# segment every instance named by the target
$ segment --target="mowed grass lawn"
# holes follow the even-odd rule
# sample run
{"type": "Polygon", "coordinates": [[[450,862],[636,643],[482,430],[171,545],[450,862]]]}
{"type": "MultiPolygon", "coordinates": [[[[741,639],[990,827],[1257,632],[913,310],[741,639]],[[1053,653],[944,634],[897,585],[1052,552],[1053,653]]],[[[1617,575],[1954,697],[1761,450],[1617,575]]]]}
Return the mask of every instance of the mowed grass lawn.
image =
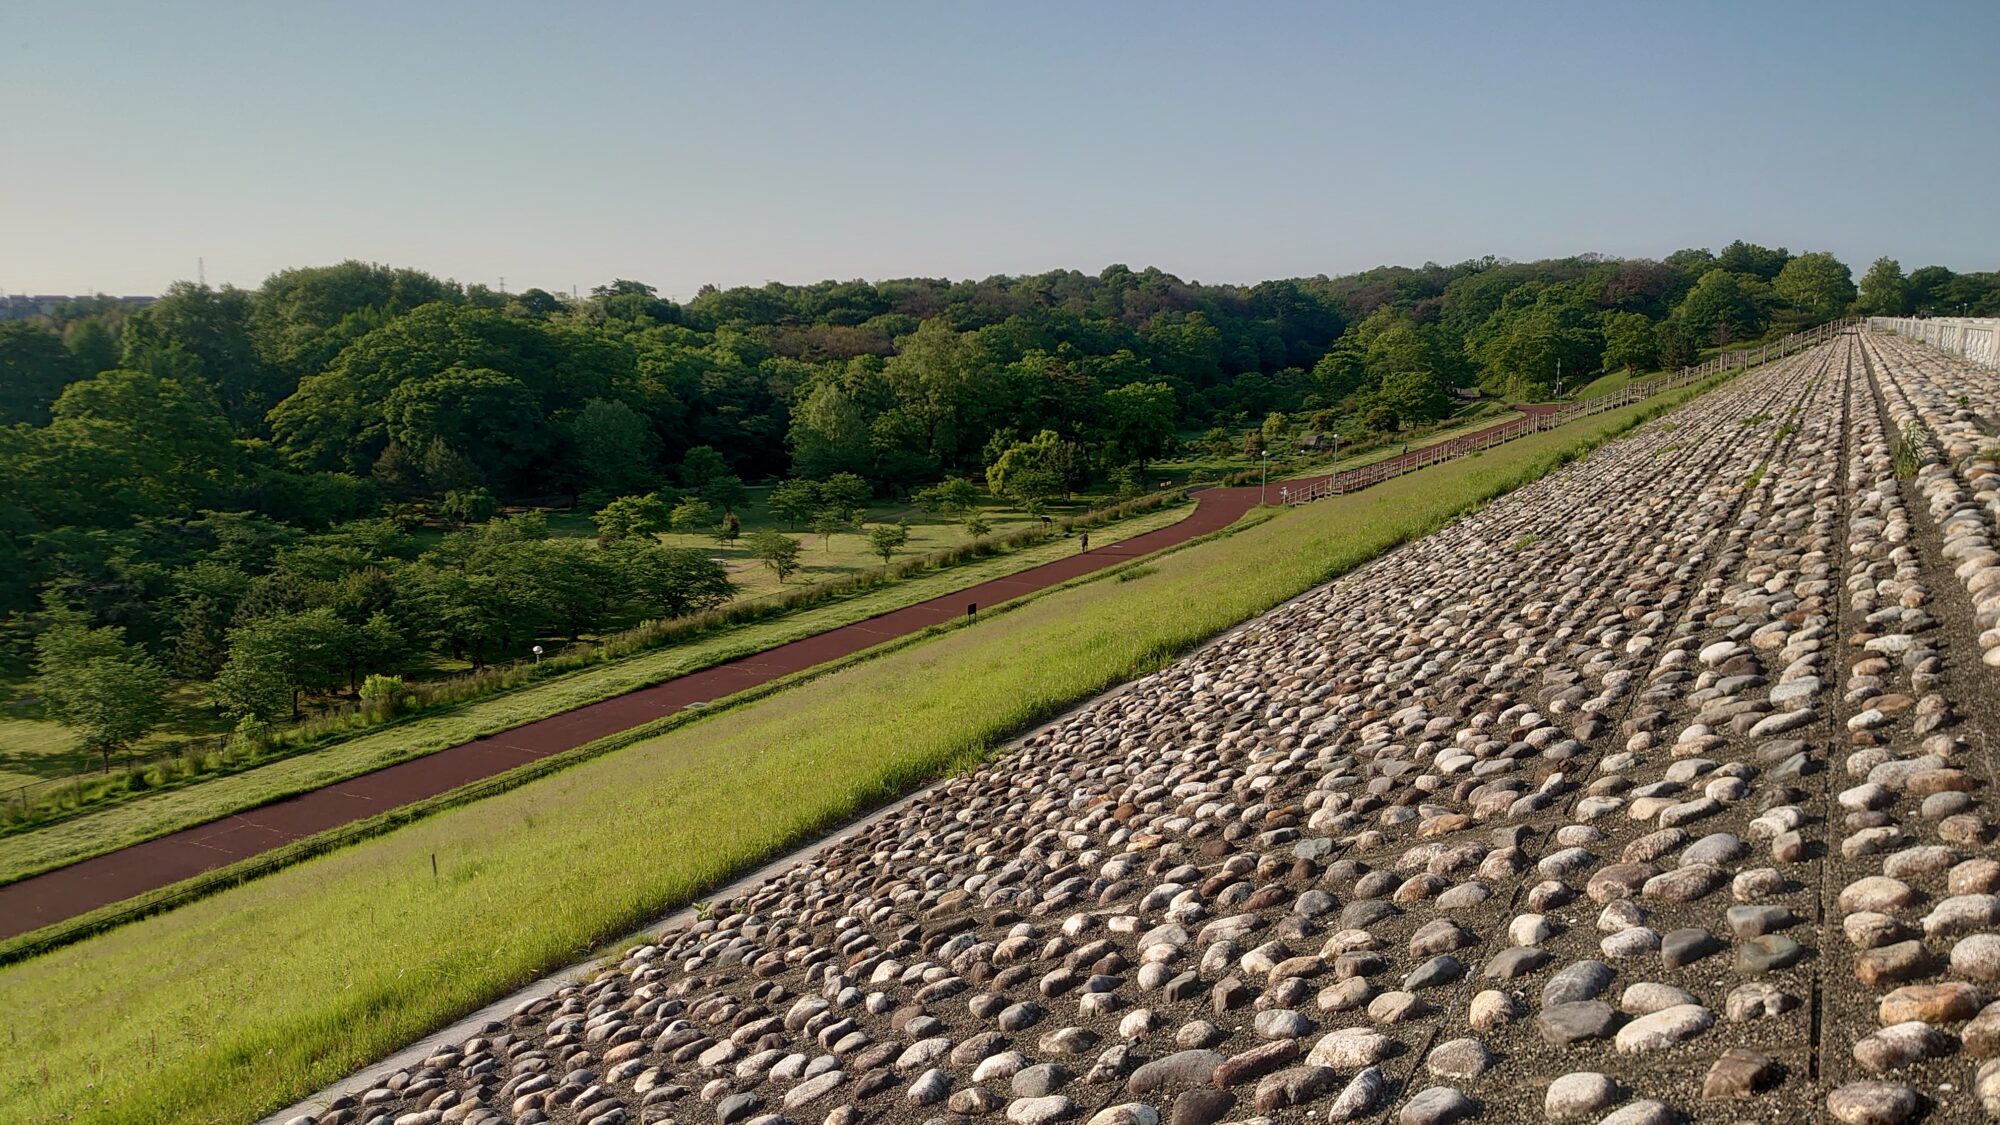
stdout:
{"type": "MultiPolygon", "coordinates": [[[[0,688],[0,695],[12,695],[0,702],[0,798],[6,802],[17,787],[99,770],[103,765],[101,757],[82,750],[77,732],[45,716],[39,706],[32,705],[32,683],[23,679],[0,688]]],[[[141,742],[134,752],[143,755],[167,750],[189,739],[223,733],[229,729],[227,721],[203,705],[198,687],[182,684],[172,693],[168,722],[141,742]]]]}
{"type": "MultiPolygon", "coordinates": [[[[424,716],[248,770],[142,796],[31,831],[0,837],[0,883],[10,882],[147,839],[244,810],[557,713],[793,641],[1076,553],[1074,541],[1058,539],[938,570],[923,571],[884,586],[766,620],[756,621],[608,664],[590,667],[436,715],[424,716]]],[[[1192,504],[1180,504],[1092,530],[1093,540],[1105,546],[1176,522],[1194,510],[1192,504]]]]}
{"type": "Polygon", "coordinates": [[[1635,405],[1356,493],[1319,502],[1156,560],[1141,579],[1089,582],[1028,600],[1003,614],[832,672],[752,704],[719,713],[528,785],[0,971],[0,1121],[232,1122],[277,1108],[702,893],[723,879],[935,776],[969,766],[1013,733],[1118,682],[1160,667],[1180,652],[1544,472],[1642,415],[1635,405]]]}

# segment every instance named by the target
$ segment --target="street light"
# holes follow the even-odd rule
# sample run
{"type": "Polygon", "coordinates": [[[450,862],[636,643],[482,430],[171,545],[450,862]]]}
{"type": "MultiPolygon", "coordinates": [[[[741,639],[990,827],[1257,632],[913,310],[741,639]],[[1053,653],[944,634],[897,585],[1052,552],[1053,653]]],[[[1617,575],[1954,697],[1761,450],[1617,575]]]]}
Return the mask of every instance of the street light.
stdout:
{"type": "Polygon", "coordinates": [[[1260,481],[1260,506],[1264,506],[1267,502],[1268,470],[1268,448],[1262,451],[1262,477],[1260,481]]]}
{"type": "Polygon", "coordinates": [[[532,652],[538,665],[540,663],[544,650],[541,645],[537,644],[532,647],[532,652]]]}

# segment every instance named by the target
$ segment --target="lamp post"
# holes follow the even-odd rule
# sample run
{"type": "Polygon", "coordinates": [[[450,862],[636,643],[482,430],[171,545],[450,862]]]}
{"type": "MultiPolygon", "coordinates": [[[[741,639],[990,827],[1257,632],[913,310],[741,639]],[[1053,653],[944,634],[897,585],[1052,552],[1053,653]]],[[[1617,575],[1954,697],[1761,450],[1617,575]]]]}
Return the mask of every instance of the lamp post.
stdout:
{"type": "Polygon", "coordinates": [[[1264,506],[1267,502],[1268,472],[1268,462],[1269,454],[1267,448],[1262,453],[1262,476],[1260,482],[1260,506],[1264,506]]]}
{"type": "Polygon", "coordinates": [[[536,663],[540,664],[544,650],[541,645],[537,644],[532,647],[532,652],[535,658],[536,663]]]}

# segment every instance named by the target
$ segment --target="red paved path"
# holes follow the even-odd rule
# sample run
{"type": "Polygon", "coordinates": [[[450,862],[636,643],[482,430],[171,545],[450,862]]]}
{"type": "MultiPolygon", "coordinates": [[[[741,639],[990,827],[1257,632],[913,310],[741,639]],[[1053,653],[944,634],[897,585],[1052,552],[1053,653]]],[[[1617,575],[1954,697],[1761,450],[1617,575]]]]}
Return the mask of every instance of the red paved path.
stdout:
{"type": "Polygon", "coordinates": [[[1198,493],[1195,512],[1169,526],[670,680],[403,762],[245,812],[147,841],[0,887],[0,938],[16,936],[223,867],[318,833],[438,795],[706,701],[711,701],[964,615],[968,602],[987,607],[1220,530],[1256,505],[1257,487],[1214,488],[1198,493]]]}
{"type": "MultiPolygon", "coordinates": [[[[1172,525],[732,661],[400,763],[265,806],[137,844],[0,887],[0,940],[32,931],[255,856],[300,839],[429,798],[653,720],[962,616],[968,603],[987,607],[1219,530],[1257,505],[1259,488],[1248,486],[1203,490],[1193,513],[1172,525]]],[[[1544,413],[1560,406],[1541,404],[1516,407],[1526,413],[1544,413]]],[[[1291,489],[1311,485],[1324,476],[1284,481],[1291,489]]],[[[1385,464],[1422,455],[1420,448],[1385,460],[1385,464]]],[[[1479,437],[1510,424],[1500,423],[1467,436],[1479,437]]],[[[1279,497],[1279,485],[1273,481],[1268,495],[1279,497]]]]}

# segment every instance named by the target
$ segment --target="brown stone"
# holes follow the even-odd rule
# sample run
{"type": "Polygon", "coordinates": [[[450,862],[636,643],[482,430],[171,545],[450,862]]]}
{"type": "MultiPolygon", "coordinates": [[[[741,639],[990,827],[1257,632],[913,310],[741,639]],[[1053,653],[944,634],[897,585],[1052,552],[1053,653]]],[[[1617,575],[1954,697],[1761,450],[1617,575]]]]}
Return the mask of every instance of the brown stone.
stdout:
{"type": "Polygon", "coordinates": [[[1978,989],[1969,984],[1954,981],[1936,984],[1917,984],[1903,986],[1883,997],[1878,1006],[1878,1020],[1884,1027],[1909,1021],[1921,1021],[1932,1024],[1958,1022],[1970,1019],[1980,1011],[1985,999],[1978,989]]]}
{"type": "Polygon", "coordinates": [[[1782,1078],[1784,1068],[1773,1057],[1745,1048],[1730,1048],[1714,1063],[1704,1079],[1702,1094],[1704,1100],[1744,1099],[1752,1097],[1778,1083],[1782,1078]]]}
{"type": "Polygon", "coordinates": [[[1935,958],[1921,941],[1910,940],[1865,951],[1856,956],[1854,973],[1862,983],[1872,988],[1898,983],[1927,975],[1938,967],[1935,958]]]}

